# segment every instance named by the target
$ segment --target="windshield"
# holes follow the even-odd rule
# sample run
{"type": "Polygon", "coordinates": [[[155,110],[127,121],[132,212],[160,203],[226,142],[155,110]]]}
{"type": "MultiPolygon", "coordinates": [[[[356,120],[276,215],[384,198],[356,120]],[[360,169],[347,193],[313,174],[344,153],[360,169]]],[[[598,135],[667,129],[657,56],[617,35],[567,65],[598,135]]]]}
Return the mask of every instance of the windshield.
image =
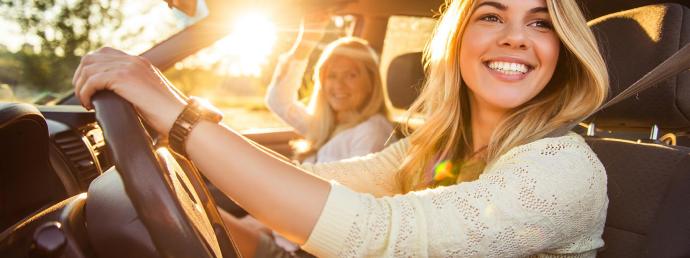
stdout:
{"type": "MultiPolygon", "coordinates": [[[[206,98],[224,113],[224,123],[236,130],[243,130],[261,131],[265,129],[284,128],[288,126],[269,111],[265,102],[266,91],[273,77],[274,70],[279,61],[279,57],[291,48],[299,31],[299,20],[275,16],[268,9],[251,9],[229,18],[227,22],[232,25],[228,35],[209,46],[189,56],[163,71],[172,84],[187,95],[206,98]]],[[[340,37],[352,35],[356,20],[354,16],[347,15],[343,16],[332,16],[320,45],[324,46],[340,37]]],[[[314,84],[311,80],[312,68],[306,69],[298,95],[303,103],[309,95],[314,84]]],[[[320,48],[310,55],[308,67],[313,67],[322,52],[320,48]]]]}
{"type": "Polygon", "coordinates": [[[132,54],[138,54],[182,29],[174,14],[164,1],[115,0],[103,1],[78,0],[64,1],[42,0],[0,0],[0,40],[0,101],[14,101],[41,104],[52,104],[64,96],[70,94],[72,87],[71,82],[73,73],[83,55],[104,46],[110,46],[132,54]]]}

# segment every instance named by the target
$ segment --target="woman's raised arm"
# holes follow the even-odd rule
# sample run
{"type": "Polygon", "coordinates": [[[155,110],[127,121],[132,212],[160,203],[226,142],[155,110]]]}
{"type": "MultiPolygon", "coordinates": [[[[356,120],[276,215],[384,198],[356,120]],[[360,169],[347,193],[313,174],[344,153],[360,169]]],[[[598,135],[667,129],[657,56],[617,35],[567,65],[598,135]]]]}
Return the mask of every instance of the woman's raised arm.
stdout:
{"type": "Polygon", "coordinates": [[[305,105],[298,100],[298,91],[302,83],[302,79],[305,72],[308,60],[296,60],[290,52],[279,57],[279,61],[270,84],[267,90],[265,101],[268,108],[272,112],[302,136],[306,135],[312,116],[308,113],[305,105]]]}
{"type": "Polygon", "coordinates": [[[307,111],[305,105],[298,100],[298,91],[302,83],[303,77],[307,69],[308,62],[308,58],[319,43],[325,32],[324,29],[328,21],[327,17],[322,17],[306,17],[302,22],[299,34],[291,50],[280,57],[270,84],[267,90],[266,99],[267,107],[287,124],[294,128],[296,132],[302,135],[306,135],[312,117],[307,111]]]}

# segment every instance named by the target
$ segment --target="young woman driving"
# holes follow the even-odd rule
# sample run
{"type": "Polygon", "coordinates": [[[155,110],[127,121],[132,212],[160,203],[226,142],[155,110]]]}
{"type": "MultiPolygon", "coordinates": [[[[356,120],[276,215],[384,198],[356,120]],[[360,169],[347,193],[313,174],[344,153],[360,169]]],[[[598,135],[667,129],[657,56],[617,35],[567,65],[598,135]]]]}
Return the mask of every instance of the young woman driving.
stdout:
{"type": "Polygon", "coordinates": [[[388,120],[388,113],[384,101],[384,93],[379,70],[378,56],[365,40],[353,37],[341,38],[332,42],[325,47],[314,69],[314,87],[308,106],[304,106],[298,99],[297,94],[307,67],[309,56],[317,46],[324,34],[324,28],[329,19],[318,16],[309,16],[304,21],[298,37],[292,49],[281,57],[266,97],[266,103],[270,110],[295,129],[297,133],[305,137],[308,148],[302,149],[295,148],[298,160],[311,163],[330,162],[364,155],[382,150],[393,131],[393,127],[388,120]]]}
{"type": "MultiPolygon", "coordinates": [[[[602,233],[607,209],[606,176],[603,166],[582,138],[573,133],[558,137],[543,138],[566,122],[586,116],[602,103],[607,93],[607,72],[595,40],[574,0],[457,0],[448,3],[426,53],[427,79],[423,93],[409,111],[426,115],[426,122],[407,137],[376,154],[340,162],[295,166],[268,153],[248,142],[231,129],[205,120],[197,123],[186,140],[184,150],[210,180],[257,219],[317,256],[331,257],[356,256],[454,257],[475,256],[500,257],[534,256],[543,257],[595,257],[597,249],[603,246],[602,233]],[[242,158],[242,162],[228,159],[228,152],[242,158]]],[[[169,83],[146,60],[111,49],[103,49],[85,57],[75,75],[75,92],[88,109],[93,92],[108,88],[132,103],[151,126],[161,134],[167,134],[187,103],[174,94],[169,83]]],[[[253,255],[271,242],[250,242],[242,253],[253,255]]]]}

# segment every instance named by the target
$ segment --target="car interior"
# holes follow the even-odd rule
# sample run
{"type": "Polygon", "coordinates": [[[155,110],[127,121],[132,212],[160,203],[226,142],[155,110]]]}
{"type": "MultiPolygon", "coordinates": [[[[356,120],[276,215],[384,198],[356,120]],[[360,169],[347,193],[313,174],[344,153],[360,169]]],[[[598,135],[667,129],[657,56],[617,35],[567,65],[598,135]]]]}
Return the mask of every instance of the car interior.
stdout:
{"type": "MultiPolygon", "coordinates": [[[[152,142],[152,137],[129,104],[113,94],[99,94],[94,102],[97,112],[85,111],[71,96],[54,106],[40,106],[17,102],[0,102],[0,257],[236,257],[231,236],[226,232],[215,206],[233,206],[232,201],[224,197],[211,185],[205,186],[203,178],[190,162],[152,142]],[[205,207],[200,213],[189,208],[195,205],[205,207]]],[[[684,71],[650,88],[593,115],[574,130],[584,136],[607,170],[609,205],[604,234],[605,245],[597,255],[601,257],[690,257],[690,129],[690,71],[684,71]]],[[[609,70],[611,99],[690,42],[690,3],[683,1],[612,0],[608,1],[584,0],[579,2],[599,43],[609,70]]],[[[353,15],[358,18],[352,35],[366,38],[378,52],[383,50],[389,18],[394,15],[433,17],[444,1],[386,0],[330,0],[326,1],[305,1],[304,10],[313,11],[326,5],[338,6],[337,14],[353,15]]],[[[222,38],[228,32],[214,22],[247,2],[214,0],[207,3],[211,12],[208,18],[183,30],[141,54],[162,70],[222,38]]],[[[404,111],[416,98],[425,78],[421,51],[400,54],[381,69],[386,83],[388,103],[404,111]]],[[[298,137],[290,128],[244,133],[247,138],[286,156],[291,154],[289,141],[298,137]]]]}

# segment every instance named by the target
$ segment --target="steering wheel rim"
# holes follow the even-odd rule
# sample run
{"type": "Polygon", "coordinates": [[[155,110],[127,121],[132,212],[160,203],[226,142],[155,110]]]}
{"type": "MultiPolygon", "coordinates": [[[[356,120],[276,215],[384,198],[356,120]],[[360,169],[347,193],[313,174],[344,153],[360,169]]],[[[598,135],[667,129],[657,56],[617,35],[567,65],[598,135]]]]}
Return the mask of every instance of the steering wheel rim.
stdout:
{"type": "Polygon", "coordinates": [[[164,148],[154,149],[152,142],[137,113],[130,103],[111,91],[100,91],[93,96],[92,102],[96,112],[96,118],[101,127],[114,164],[123,181],[126,192],[159,253],[164,257],[238,257],[239,253],[234,243],[228,234],[219,215],[214,201],[193,164],[185,159],[164,148]]]}

